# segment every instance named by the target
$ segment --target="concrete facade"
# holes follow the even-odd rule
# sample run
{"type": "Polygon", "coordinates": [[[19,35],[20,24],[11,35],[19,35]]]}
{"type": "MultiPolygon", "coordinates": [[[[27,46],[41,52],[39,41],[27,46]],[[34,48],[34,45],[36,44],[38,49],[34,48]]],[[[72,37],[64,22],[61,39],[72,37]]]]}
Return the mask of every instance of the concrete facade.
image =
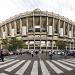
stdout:
{"type": "Polygon", "coordinates": [[[36,9],[32,11],[28,11],[24,13],[18,14],[20,15],[15,15],[15,16],[8,19],[4,21],[0,24],[0,48],[2,48],[1,40],[4,39],[8,38],[15,37],[19,38],[25,41],[25,42],[28,47],[27,46],[28,51],[30,49],[36,50],[37,48],[38,50],[41,49],[41,50],[43,49],[47,50],[45,49],[57,49],[56,42],[56,41],[61,40],[65,41],[66,43],[67,41],[67,45],[66,48],[72,50],[74,49],[75,32],[75,23],[70,20],[69,19],[64,17],[65,16],[61,16],[58,14],[54,14],[56,13],[45,11],[41,11],[40,9],[36,9]]]}

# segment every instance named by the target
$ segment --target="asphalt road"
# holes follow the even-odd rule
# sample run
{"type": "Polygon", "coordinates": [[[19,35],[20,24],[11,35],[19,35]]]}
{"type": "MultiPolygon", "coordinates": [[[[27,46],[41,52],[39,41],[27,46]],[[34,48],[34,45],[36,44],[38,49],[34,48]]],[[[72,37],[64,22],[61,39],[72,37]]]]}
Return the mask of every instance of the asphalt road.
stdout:
{"type": "Polygon", "coordinates": [[[0,75],[75,75],[75,58],[66,58],[65,60],[64,56],[56,55],[53,56],[52,60],[50,59],[48,53],[46,57],[46,54],[40,54],[36,56],[35,54],[33,58],[30,54],[25,54],[23,55],[17,55],[5,57],[5,61],[4,62],[0,61],[0,75]]]}

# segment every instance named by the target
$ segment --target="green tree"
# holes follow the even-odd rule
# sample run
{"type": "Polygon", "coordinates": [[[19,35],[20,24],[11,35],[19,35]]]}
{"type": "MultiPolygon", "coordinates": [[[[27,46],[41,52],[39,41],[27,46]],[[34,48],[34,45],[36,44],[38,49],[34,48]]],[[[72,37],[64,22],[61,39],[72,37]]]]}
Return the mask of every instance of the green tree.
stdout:
{"type": "Polygon", "coordinates": [[[8,39],[6,38],[7,39],[2,39],[2,44],[4,49],[8,49],[8,39]]]}
{"type": "Polygon", "coordinates": [[[66,42],[64,41],[58,41],[57,40],[56,45],[58,48],[58,49],[63,50],[66,48],[66,42]]]}
{"type": "Polygon", "coordinates": [[[2,42],[4,48],[9,50],[10,51],[15,51],[16,49],[20,49],[24,47],[24,42],[21,40],[16,39],[16,37],[12,38],[10,40],[6,39],[3,39],[2,42]]]}

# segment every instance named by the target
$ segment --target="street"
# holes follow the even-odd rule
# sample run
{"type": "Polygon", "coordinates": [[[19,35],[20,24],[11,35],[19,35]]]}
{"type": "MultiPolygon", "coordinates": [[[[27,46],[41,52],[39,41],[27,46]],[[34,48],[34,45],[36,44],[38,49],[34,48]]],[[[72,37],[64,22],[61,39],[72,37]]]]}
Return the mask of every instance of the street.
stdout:
{"type": "Polygon", "coordinates": [[[4,62],[0,61],[0,75],[75,75],[75,58],[68,58],[66,59],[59,55],[53,56],[53,57],[52,61],[48,56],[49,55],[46,56],[45,54],[41,54],[39,58],[39,55],[32,57],[31,57],[30,53],[28,56],[28,54],[24,54],[22,55],[17,55],[9,56],[5,57],[5,61],[4,62]]]}

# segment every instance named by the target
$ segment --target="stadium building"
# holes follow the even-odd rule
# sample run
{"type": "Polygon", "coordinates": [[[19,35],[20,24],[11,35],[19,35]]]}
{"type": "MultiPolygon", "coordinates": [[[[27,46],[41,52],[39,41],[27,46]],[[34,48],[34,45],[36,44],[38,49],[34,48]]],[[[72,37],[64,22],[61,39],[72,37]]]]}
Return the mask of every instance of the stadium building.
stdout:
{"type": "Polygon", "coordinates": [[[36,9],[32,11],[28,11],[24,13],[20,13],[19,15],[15,15],[14,17],[9,17],[11,18],[7,19],[1,23],[0,24],[0,48],[2,48],[3,47],[1,41],[3,39],[9,38],[10,39],[11,37],[15,37],[19,39],[21,39],[26,42],[24,43],[27,45],[26,49],[31,50],[29,49],[36,50],[47,50],[52,49],[56,50],[59,48],[56,45],[56,41],[61,40],[66,42],[67,43],[66,48],[66,49],[73,50],[74,48],[75,32],[75,23],[70,20],[69,19],[64,17],[65,16],[61,16],[58,14],[54,14],[56,13],[45,11],[41,11],[40,9],[36,9]]]}

